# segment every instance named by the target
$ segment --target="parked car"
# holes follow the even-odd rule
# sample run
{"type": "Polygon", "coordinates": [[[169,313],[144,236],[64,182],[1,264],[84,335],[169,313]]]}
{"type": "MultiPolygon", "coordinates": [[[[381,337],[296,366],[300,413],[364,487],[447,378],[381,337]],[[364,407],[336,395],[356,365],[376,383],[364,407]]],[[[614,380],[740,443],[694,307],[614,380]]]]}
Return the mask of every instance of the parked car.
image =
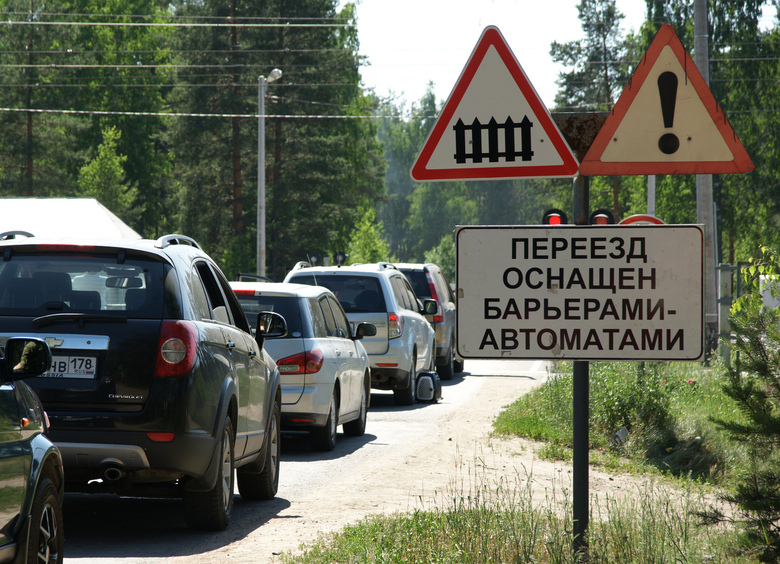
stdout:
{"type": "Polygon", "coordinates": [[[2,468],[0,475],[0,562],[26,562],[59,563],[63,562],[64,546],[62,505],[64,492],[64,475],[62,459],[59,450],[46,436],[49,421],[36,394],[21,380],[31,378],[49,370],[52,358],[48,345],[44,340],[29,338],[10,338],[0,346],[0,353],[5,352],[0,366],[0,464],[2,468]]]}
{"type": "Polygon", "coordinates": [[[264,347],[276,362],[280,372],[282,388],[282,428],[309,431],[313,448],[327,452],[335,448],[338,425],[348,436],[362,436],[365,430],[370,399],[370,372],[368,356],[360,340],[376,333],[376,327],[362,322],[356,326],[354,334],[342,307],[331,291],[324,287],[281,283],[231,282],[231,286],[250,320],[263,310],[277,312],[285,318],[288,330],[286,336],[267,340],[264,347]]]}
{"type": "Polygon", "coordinates": [[[376,328],[376,334],[370,337],[366,336],[362,342],[369,356],[371,372],[371,386],[378,389],[392,390],[396,404],[412,405],[416,398],[416,373],[421,370],[434,369],[435,332],[423,315],[436,313],[438,306],[435,300],[429,299],[420,302],[403,274],[392,263],[361,264],[342,267],[309,267],[300,262],[285,278],[285,282],[324,286],[333,292],[343,307],[350,322],[354,326],[362,322],[372,323],[376,328]]]}
{"type": "Polygon", "coordinates": [[[463,371],[463,360],[457,357],[456,324],[456,299],[450,285],[442,271],[436,264],[430,263],[419,264],[413,263],[395,263],[396,267],[406,276],[416,295],[422,299],[428,298],[436,300],[439,307],[436,313],[426,317],[434,328],[436,335],[436,369],[441,379],[446,380],[452,379],[453,375],[463,371]]]}
{"type": "Polygon", "coordinates": [[[52,370],[29,381],[51,418],[50,438],[60,448],[65,468],[66,491],[109,492],[135,496],[175,496],[183,498],[186,522],[193,528],[218,530],[227,527],[232,513],[236,473],[240,495],[247,499],[272,499],[278,488],[281,397],[278,368],[262,346],[264,338],[284,333],[285,322],[274,313],[265,314],[256,340],[231,287],[217,266],[193,239],[173,234],[156,240],[95,240],[19,238],[0,241],[0,317],[2,336],[35,335],[46,339],[53,351],[52,370]]]}

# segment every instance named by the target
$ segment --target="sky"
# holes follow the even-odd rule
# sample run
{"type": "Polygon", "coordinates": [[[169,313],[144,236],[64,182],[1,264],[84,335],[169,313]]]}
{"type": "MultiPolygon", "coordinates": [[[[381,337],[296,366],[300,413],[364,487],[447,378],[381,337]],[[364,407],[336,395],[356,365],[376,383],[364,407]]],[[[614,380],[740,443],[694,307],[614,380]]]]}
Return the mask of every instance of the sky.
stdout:
{"type": "MultiPolygon", "coordinates": [[[[361,54],[367,56],[370,65],[361,68],[364,85],[383,97],[393,93],[407,102],[407,106],[422,99],[430,80],[434,83],[437,102],[446,100],[456,83],[484,28],[491,24],[498,28],[548,110],[552,107],[557,88],[556,82],[560,73],[569,70],[551,60],[549,47],[553,41],[564,43],[580,39],[584,37],[577,9],[580,0],[354,0],[357,5],[358,30],[361,54]]],[[[645,19],[646,0],[616,0],[617,9],[625,16],[621,23],[622,34],[638,30],[645,19]]],[[[774,19],[772,14],[766,16],[767,24],[774,19]]],[[[694,46],[685,45],[690,53],[694,46]]]]}
{"type": "MultiPolygon", "coordinates": [[[[567,69],[552,62],[549,52],[552,41],[563,43],[584,38],[577,10],[578,0],[355,0],[357,4],[357,20],[361,54],[367,56],[369,65],[361,68],[364,85],[382,96],[393,93],[406,101],[407,106],[422,99],[430,80],[434,83],[437,102],[447,100],[485,27],[492,24],[498,28],[545,105],[552,109],[559,73],[567,69]]],[[[640,29],[646,13],[646,0],[616,0],[616,7],[624,16],[621,27],[624,34],[640,29]]]]}

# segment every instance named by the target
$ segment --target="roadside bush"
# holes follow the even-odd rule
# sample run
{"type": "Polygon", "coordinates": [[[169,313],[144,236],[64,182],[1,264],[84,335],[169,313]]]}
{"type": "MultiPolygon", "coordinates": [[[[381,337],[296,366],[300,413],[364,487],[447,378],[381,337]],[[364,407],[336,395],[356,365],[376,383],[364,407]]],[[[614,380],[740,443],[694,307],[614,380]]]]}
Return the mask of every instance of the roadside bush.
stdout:
{"type": "MultiPolygon", "coordinates": [[[[713,421],[747,451],[747,464],[739,474],[734,492],[724,498],[737,504],[744,515],[746,541],[761,549],[761,562],[780,562],[780,314],[777,308],[765,305],[762,289],[776,301],[780,298],[777,281],[780,270],[780,259],[776,251],[764,248],[764,256],[746,270],[745,284],[751,291],[738,299],[732,308],[731,325],[734,339],[731,345],[734,351],[732,362],[722,370],[725,394],[739,407],[740,414],[729,417],[713,417],[713,421]]],[[[723,516],[711,515],[715,521],[723,516]]]]}
{"type": "MultiPolygon", "coordinates": [[[[733,403],[726,401],[717,372],[696,363],[636,362],[607,363],[594,361],[590,366],[590,447],[609,454],[598,462],[618,465],[625,459],[641,462],[668,474],[698,479],[722,477],[725,470],[724,460],[739,459],[739,452],[723,436],[710,417],[733,413],[733,403]],[[616,441],[616,435],[624,426],[627,433],[616,441]]],[[[538,452],[544,458],[564,459],[559,446],[572,447],[572,373],[570,363],[560,363],[542,386],[520,398],[499,415],[494,426],[495,434],[513,434],[550,443],[538,452]]]]}

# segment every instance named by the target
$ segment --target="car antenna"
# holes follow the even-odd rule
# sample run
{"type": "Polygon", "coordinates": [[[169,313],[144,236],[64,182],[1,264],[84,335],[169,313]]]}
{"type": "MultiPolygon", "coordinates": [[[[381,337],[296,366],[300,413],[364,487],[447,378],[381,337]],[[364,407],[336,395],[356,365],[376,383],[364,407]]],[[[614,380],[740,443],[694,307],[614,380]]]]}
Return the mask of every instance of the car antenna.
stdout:
{"type": "MultiPolygon", "coordinates": [[[[307,252],[307,261],[308,261],[310,266],[314,266],[312,263],[311,257],[307,252]]],[[[316,273],[312,272],[312,274],[314,281],[315,284],[313,285],[317,286],[318,284],[316,278],[316,273]]],[[[316,260],[315,263],[316,265],[316,260]]]]}

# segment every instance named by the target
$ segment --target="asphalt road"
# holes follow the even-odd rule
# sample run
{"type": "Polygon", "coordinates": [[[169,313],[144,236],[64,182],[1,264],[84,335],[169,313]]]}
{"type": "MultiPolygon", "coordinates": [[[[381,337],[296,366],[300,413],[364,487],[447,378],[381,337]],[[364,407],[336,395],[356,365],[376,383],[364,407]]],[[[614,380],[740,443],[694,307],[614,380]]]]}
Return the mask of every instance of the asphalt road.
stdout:
{"type": "Polygon", "coordinates": [[[425,497],[443,491],[471,472],[468,466],[478,457],[492,422],[502,407],[544,380],[547,366],[539,361],[466,361],[466,372],[443,384],[443,400],[436,404],[418,404],[408,407],[394,406],[391,393],[373,392],[366,434],[358,439],[339,434],[335,451],[325,454],[312,451],[307,436],[284,433],[280,485],[277,497],[270,502],[246,502],[236,493],[233,520],[227,530],[217,533],[191,532],[184,523],[181,504],[178,500],[132,499],[103,495],[66,494],[65,507],[65,562],[118,562],[128,564],[178,561],[192,563],[227,562],[276,562],[281,552],[295,551],[321,534],[339,529],[368,515],[408,510],[425,497]]]}

